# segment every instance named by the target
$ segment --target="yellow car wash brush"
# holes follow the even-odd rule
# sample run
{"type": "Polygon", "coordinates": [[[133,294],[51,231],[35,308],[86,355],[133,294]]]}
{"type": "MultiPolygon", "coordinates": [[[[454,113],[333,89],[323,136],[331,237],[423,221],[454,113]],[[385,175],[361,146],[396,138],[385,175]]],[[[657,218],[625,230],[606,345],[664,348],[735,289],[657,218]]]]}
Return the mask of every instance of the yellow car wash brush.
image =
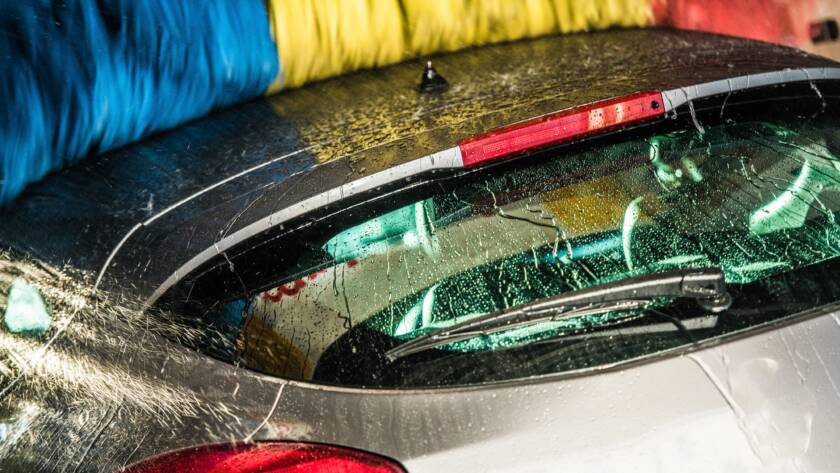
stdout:
{"type": "Polygon", "coordinates": [[[269,17],[282,71],[270,90],[299,86],[309,81],[331,77],[347,71],[390,64],[412,57],[457,50],[467,47],[533,37],[555,33],[569,33],[616,27],[644,26],[652,22],[650,0],[349,0],[268,0],[269,17]]]}

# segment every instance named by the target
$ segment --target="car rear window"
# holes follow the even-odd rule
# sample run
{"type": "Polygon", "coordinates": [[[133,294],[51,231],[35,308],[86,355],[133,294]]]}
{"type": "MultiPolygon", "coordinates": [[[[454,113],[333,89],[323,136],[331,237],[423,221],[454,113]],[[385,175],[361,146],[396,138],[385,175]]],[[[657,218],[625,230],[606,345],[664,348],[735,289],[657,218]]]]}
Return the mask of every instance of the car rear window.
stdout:
{"type": "Polygon", "coordinates": [[[761,326],[838,301],[840,287],[835,277],[840,253],[840,160],[840,136],[835,115],[825,108],[806,115],[778,107],[771,113],[735,114],[735,119],[702,120],[695,115],[680,125],[651,127],[633,134],[522,159],[516,164],[431,184],[426,190],[392,198],[391,208],[355,206],[351,218],[331,217],[290,230],[270,244],[277,255],[287,253],[259,285],[190,301],[182,310],[225,331],[235,347],[220,356],[248,367],[287,378],[350,386],[385,387],[421,387],[472,384],[591,369],[662,353],[761,326]],[[711,314],[689,301],[663,300],[644,310],[585,315],[475,336],[392,361],[383,354],[403,342],[482,315],[609,282],[672,269],[721,267],[734,300],[730,309],[711,314]]]}

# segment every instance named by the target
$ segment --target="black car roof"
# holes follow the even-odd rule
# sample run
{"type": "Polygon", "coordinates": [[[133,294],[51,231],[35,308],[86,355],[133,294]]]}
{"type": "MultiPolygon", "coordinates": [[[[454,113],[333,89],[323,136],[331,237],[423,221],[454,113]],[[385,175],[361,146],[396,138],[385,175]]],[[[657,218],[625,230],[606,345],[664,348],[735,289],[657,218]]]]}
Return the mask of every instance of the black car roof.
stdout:
{"type": "Polygon", "coordinates": [[[694,32],[652,29],[614,31],[553,37],[473,49],[432,58],[438,71],[451,83],[449,91],[422,95],[416,89],[425,60],[416,60],[379,70],[358,72],[224,110],[148,140],[94,158],[32,186],[11,208],[0,213],[0,243],[55,264],[67,263],[96,273],[109,261],[112,289],[146,271],[161,274],[178,267],[177,261],[208,247],[226,234],[275,210],[344,183],[455,145],[460,140],[499,126],[569,107],[644,90],[668,90],[734,77],[793,68],[836,67],[834,62],[793,49],[752,41],[694,32]]]}

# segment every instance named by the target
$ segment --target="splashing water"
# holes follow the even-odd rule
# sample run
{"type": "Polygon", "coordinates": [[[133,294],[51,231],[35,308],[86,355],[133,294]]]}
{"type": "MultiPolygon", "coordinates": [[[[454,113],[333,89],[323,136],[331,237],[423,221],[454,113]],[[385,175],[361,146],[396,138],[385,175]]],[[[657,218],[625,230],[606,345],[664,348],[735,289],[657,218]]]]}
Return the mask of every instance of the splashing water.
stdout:
{"type": "MultiPolygon", "coordinates": [[[[132,308],[133,304],[116,304],[95,293],[87,282],[88,276],[51,268],[37,262],[15,259],[0,252],[0,309],[12,302],[6,296],[10,287],[23,281],[41,293],[52,311],[53,324],[42,333],[16,334],[0,329],[0,463],[17,471],[74,471],[73,467],[83,465],[82,471],[113,471],[129,460],[128,453],[156,437],[165,436],[149,433],[168,432],[172,435],[189,419],[213,419],[221,424],[241,424],[235,406],[214,400],[178,382],[187,370],[194,369],[197,355],[170,341],[201,338],[205,343],[208,335],[132,308]]],[[[230,433],[219,433],[219,441],[224,439],[230,433]]]]}

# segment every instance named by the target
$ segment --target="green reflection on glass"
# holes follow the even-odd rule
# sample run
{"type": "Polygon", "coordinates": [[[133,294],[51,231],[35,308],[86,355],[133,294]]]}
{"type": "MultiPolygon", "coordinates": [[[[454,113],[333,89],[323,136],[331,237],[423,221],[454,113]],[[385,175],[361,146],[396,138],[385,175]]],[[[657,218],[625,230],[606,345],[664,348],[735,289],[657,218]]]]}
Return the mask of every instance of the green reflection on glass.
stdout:
{"type": "Polygon", "coordinates": [[[765,234],[784,229],[798,228],[803,226],[808,214],[812,209],[819,194],[827,187],[837,187],[840,182],[840,175],[837,158],[830,154],[824,146],[813,144],[806,148],[792,148],[792,153],[804,161],[796,179],[779,195],[752,213],[750,217],[750,230],[756,234],[765,234]]]}
{"type": "MultiPolygon", "coordinates": [[[[407,338],[451,325],[478,315],[566,292],[631,276],[680,267],[722,266],[729,283],[743,284],[840,255],[840,228],[833,221],[839,203],[819,197],[828,188],[840,189],[840,164],[824,143],[776,125],[759,122],[713,126],[700,138],[690,130],[654,137],[643,143],[618,145],[601,153],[608,159],[647,153],[651,167],[637,167],[619,171],[614,178],[637,191],[624,202],[623,216],[609,232],[593,236],[583,235],[561,243],[571,248],[559,258],[550,244],[480,262],[388,307],[391,323],[385,323],[382,316],[372,318],[370,325],[396,337],[407,338]],[[799,167],[799,173],[790,173],[791,164],[799,167]]],[[[513,329],[450,344],[442,348],[455,351],[472,351],[513,345],[591,326],[602,326],[636,315],[628,312],[598,315],[513,329]]],[[[533,196],[556,187],[545,185],[562,172],[562,164],[551,163],[524,170],[519,175],[490,178],[484,185],[484,191],[491,193],[495,205],[497,195],[518,195],[528,215],[535,215],[533,196]]],[[[510,228],[509,234],[478,234],[486,248],[501,247],[522,228],[523,223],[505,221],[487,210],[482,218],[495,219],[510,228]]],[[[440,217],[456,230],[463,220],[477,217],[450,203],[448,207],[461,212],[456,219],[441,213],[440,217]]],[[[468,192],[460,192],[460,201],[481,201],[480,196],[470,198],[468,192]]],[[[458,260],[458,255],[442,254],[440,264],[458,260]]],[[[517,201],[507,202],[504,213],[516,212],[517,201]]],[[[444,226],[437,235],[444,241],[450,233],[444,226]]],[[[438,197],[434,204],[444,208],[446,197],[438,197]]],[[[599,212],[598,208],[580,208],[580,212],[599,212]]],[[[414,231],[404,224],[403,232],[414,231]]],[[[562,234],[563,221],[557,223],[562,234]]]]}
{"type": "Polygon", "coordinates": [[[432,244],[429,223],[434,216],[429,215],[423,201],[421,201],[387,213],[345,230],[337,234],[323,245],[323,249],[337,261],[344,261],[361,258],[366,256],[385,253],[392,246],[401,242],[407,248],[423,247],[424,251],[432,251],[432,244]]]}

